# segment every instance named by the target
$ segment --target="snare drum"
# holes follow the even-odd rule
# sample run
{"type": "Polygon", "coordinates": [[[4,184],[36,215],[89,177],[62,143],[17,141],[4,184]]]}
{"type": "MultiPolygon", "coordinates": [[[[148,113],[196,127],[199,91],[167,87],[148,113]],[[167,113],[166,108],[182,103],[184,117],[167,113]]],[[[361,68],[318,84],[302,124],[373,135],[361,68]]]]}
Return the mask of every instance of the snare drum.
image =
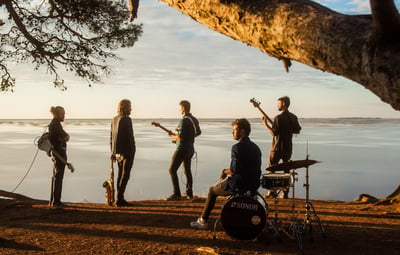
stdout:
{"type": "Polygon", "coordinates": [[[290,187],[291,183],[291,175],[287,173],[280,174],[273,173],[269,174],[264,174],[261,179],[261,187],[270,190],[282,190],[287,189],[290,187]]]}
{"type": "Polygon", "coordinates": [[[267,215],[268,206],[267,203],[262,196],[258,194],[256,197],[241,195],[234,196],[228,199],[226,203],[223,205],[221,213],[221,222],[224,229],[229,236],[241,240],[251,240],[259,236],[265,228],[267,215]]]}

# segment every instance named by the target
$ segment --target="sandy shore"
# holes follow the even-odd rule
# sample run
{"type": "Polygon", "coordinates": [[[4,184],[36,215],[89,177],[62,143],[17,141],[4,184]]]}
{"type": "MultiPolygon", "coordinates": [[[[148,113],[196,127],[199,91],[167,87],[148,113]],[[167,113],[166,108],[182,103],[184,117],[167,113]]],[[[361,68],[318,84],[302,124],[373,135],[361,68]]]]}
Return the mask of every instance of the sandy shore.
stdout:
{"type": "MultiPolygon", "coordinates": [[[[301,254],[298,241],[280,233],[280,237],[267,227],[257,240],[245,241],[232,239],[218,224],[214,240],[212,230],[199,231],[189,228],[189,222],[195,219],[201,212],[204,200],[175,202],[158,200],[144,201],[132,201],[134,207],[116,208],[104,204],[68,203],[64,209],[55,209],[48,207],[46,201],[37,200],[0,190],[0,254],[246,254],[301,254]]],[[[400,212],[389,206],[374,206],[354,202],[348,203],[337,201],[312,201],[321,220],[325,231],[325,238],[317,222],[312,224],[312,231],[305,231],[301,236],[304,254],[400,254],[400,212]]],[[[292,200],[279,200],[280,217],[286,222],[292,214],[292,200]]],[[[304,216],[303,199],[296,199],[296,208],[299,212],[298,219],[302,222],[304,216]]],[[[221,198],[218,202],[210,220],[213,224],[225,200],[221,198]]],[[[269,206],[267,224],[274,217],[273,200],[267,200],[269,206]]]]}

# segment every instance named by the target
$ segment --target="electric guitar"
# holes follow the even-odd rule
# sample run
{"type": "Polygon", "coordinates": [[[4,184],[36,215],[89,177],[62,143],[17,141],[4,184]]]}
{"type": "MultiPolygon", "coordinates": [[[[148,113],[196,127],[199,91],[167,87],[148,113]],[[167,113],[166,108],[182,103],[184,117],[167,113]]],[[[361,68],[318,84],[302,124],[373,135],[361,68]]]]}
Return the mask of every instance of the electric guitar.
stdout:
{"type": "Polygon", "coordinates": [[[250,99],[250,101],[253,105],[255,107],[261,112],[270,123],[274,123],[273,122],[268,116],[261,108],[260,105],[261,103],[257,100],[255,98],[251,98],[253,99],[250,99]]]}
{"type": "Polygon", "coordinates": [[[37,145],[39,149],[46,152],[49,156],[51,155],[56,157],[69,168],[72,174],[75,170],[72,164],[68,162],[58,153],[55,151],[52,145],[49,140],[49,133],[47,132],[40,136],[39,139],[37,141],[37,145]]]}
{"type": "MultiPolygon", "coordinates": [[[[160,123],[156,122],[152,122],[151,124],[155,126],[160,128],[166,132],[167,132],[168,135],[176,135],[175,133],[161,125],[160,123]]],[[[176,143],[176,141],[174,140],[170,141],[173,143],[176,143]]]]}
{"type": "Polygon", "coordinates": [[[163,130],[169,134],[167,135],[175,135],[175,133],[174,133],[170,130],[161,125],[160,123],[156,122],[152,122],[151,124],[162,129],[163,130]]]}

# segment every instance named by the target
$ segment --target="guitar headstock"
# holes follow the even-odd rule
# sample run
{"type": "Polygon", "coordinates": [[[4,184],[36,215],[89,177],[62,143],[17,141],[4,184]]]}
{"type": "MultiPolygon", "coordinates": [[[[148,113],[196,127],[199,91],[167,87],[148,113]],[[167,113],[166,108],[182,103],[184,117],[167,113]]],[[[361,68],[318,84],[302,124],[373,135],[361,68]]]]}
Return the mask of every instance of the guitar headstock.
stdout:
{"type": "Polygon", "coordinates": [[[152,122],[151,124],[157,127],[160,127],[160,123],[156,122],[152,122]]]}
{"type": "Polygon", "coordinates": [[[255,107],[259,107],[259,106],[261,103],[259,101],[254,98],[250,99],[250,101],[253,105],[255,107]]]}

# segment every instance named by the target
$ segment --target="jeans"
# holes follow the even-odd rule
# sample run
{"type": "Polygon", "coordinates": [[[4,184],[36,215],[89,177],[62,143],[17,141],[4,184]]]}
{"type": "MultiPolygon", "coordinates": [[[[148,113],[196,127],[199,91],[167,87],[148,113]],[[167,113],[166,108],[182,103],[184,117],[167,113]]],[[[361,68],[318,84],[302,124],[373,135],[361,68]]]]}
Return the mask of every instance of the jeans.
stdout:
{"type": "Polygon", "coordinates": [[[201,217],[205,220],[207,221],[211,212],[215,205],[216,200],[218,196],[229,196],[235,194],[235,193],[229,190],[225,190],[224,187],[224,183],[227,181],[224,181],[209,188],[208,196],[203,210],[201,217]]]}
{"type": "Polygon", "coordinates": [[[184,174],[185,172],[187,182],[186,183],[186,193],[188,196],[192,196],[193,194],[192,188],[193,184],[193,179],[191,169],[191,160],[193,156],[194,152],[193,150],[187,150],[177,149],[174,153],[169,170],[169,174],[170,174],[173,187],[173,194],[177,196],[181,196],[181,194],[179,186],[179,182],[177,174],[177,172],[183,161],[184,165],[184,174]]]}

